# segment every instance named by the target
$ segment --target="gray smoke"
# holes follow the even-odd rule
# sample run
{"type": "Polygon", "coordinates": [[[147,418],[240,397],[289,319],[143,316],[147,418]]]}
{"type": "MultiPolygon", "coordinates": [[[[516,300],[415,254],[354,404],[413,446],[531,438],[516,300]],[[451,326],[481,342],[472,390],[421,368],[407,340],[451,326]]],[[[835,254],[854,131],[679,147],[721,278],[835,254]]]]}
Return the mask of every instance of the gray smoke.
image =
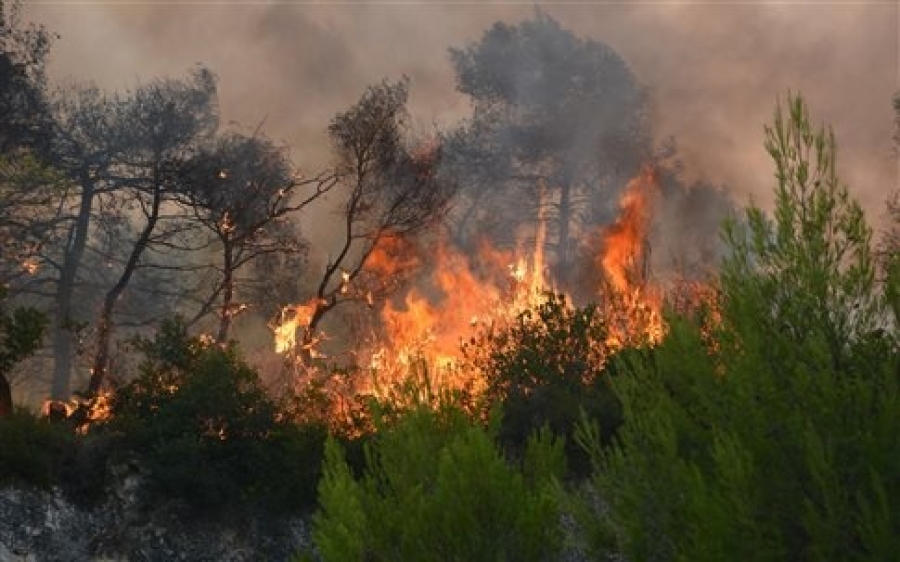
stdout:
{"type": "MultiPolygon", "coordinates": [[[[816,119],[833,125],[839,144],[839,172],[875,222],[884,216],[884,200],[899,185],[893,152],[891,95],[898,89],[898,7],[896,3],[823,4],[704,4],[656,4],[635,5],[546,3],[540,8],[578,35],[608,43],[629,63],[640,81],[651,89],[654,131],[658,138],[675,137],[687,179],[725,186],[740,204],[751,198],[764,206],[771,204],[772,166],[762,146],[763,124],[770,121],[776,100],[790,89],[803,92],[816,119]]],[[[331,116],[352,104],[368,84],[406,74],[412,78],[411,109],[419,127],[454,123],[469,112],[466,101],[456,93],[446,49],[474,42],[497,19],[515,23],[534,14],[532,5],[454,3],[383,4],[117,4],[80,3],[26,5],[26,15],[62,35],[52,54],[50,77],[96,81],[102,87],[121,88],[162,75],[179,75],[199,61],[218,72],[223,117],[251,127],[263,122],[266,133],[295,147],[295,161],[313,172],[329,154],[325,129],[331,116]]],[[[325,210],[306,216],[306,231],[312,236],[333,220],[325,210]]]]}
{"type": "MultiPolygon", "coordinates": [[[[816,117],[833,125],[838,137],[843,176],[871,212],[881,215],[887,193],[897,185],[896,168],[891,155],[892,113],[889,99],[898,88],[898,6],[894,3],[824,4],[698,4],[582,5],[546,3],[542,9],[580,36],[590,36],[611,45],[631,64],[639,79],[654,90],[657,135],[676,137],[689,175],[729,186],[741,199],[750,194],[765,204],[771,183],[771,168],[762,149],[762,124],[770,119],[775,99],[790,88],[804,92],[816,117]]],[[[366,84],[406,73],[413,79],[412,107],[421,123],[452,122],[468,109],[455,91],[446,48],[473,42],[496,20],[517,21],[532,15],[533,6],[512,4],[300,4],[115,4],[81,3],[26,6],[26,14],[62,35],[52,55],[51,76],[95,79],[102,86],[123,87],[161,75],[179,75],[196,62],[206,63],[219,74],[224,117],[252,125],[265,120],[268,133],[298,147],[299,160],[314,162],[328,151],[323,131],[331,115],[354,102],[366,84]]]]}
{"type": "MultiPolygon", "coordinates": [[[[577,34],[599,39],[616,49],[653,93],[654,127],[659,138],[675,137],[688,177],[726,185],[738,200],[770,204],[772,168],[762,148],[762,124],[770,120],[776,98],[792,89],[804,92],[816,117],[833,125],[838,137],[840,172],[874,220],[882,217],[887,194],[897,187],[897,167],[892,155],[891,94],[898,89],[898,7],[892,3],[802,4],[573,5],[547,3],[541,8],[577,34]]],[[[413,80],[411,106],[420,126],[453,122],[469,110],[455,91],[446,48],[475,41],[494,20],[517,21],[530,16],[534,7],[524,5],[382,4],[329,5],[177,4],[133,4],[71,3],[27,6],[27,15],[61,34],[49,71],[54,78],[92,79],[102,86],[120,88],[161,75],[179,75],[196,62],[204,62],[219,74],[223,117],[252,126],[264,121],[267,133],[297,148],[296,159],[300,165],[314,169],[329,152],[324,130],[330,117],[355,101],[365,85],[407,73],[413,80]]],[[[313,231],[324,220],[309,217],[313,231]]]]}

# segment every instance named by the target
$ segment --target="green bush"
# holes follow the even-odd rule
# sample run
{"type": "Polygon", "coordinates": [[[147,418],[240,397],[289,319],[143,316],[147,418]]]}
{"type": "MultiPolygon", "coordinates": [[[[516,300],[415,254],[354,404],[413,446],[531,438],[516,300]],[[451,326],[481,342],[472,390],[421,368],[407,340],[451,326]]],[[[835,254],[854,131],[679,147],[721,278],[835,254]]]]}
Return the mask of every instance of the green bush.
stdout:
{"type": "Polygon", "coordinates": [[[589,470],[589,464],[583,450],[576,445],[572,436],[577,423],[583,414],[599,422],[604,440],[609,440],[621,422],[621,407],[610,386],[604,343],[608,329],[597,306],[578,308],[568,305],[563,295],[548,294],[547,299],[533,310],[526,310],[510,325],[498,329],[489,329],[464,346],[467,363],[484,374],[489,399],[500,406],[503,414],[499,431],[500,440],[508,450],[521,453],[529,436],[545,425],[556,435],[565,437],[569,465],[575,475],[585,475],[589,470]]]}
{"type": "Polygon", "coordinates": [[[166,323],[154,339],[138,344],[146,357],[136,379],[118,391],[112,401],[112,414],[107,430],[120,436],[125,450],[137,455],[149,473],[148,492],[181,499],[194,508],[211,509],[249,503],[261,503],[271,507],[292,508],[313,504],[326,433],[325,428],[311,424],[298,426],[285,419],[263,389],[256,372],[243,361],[232,346],[220,347],[188,336],[184,326],[177,321],[166,323]]]}
{"type": "Polygon", "coordinates": [[[0,484],[23,484],[49,488],[55,484],[75,452],[75,438],[69,426],[42,419],[25,410],[15,410],[11,416],[0,419],[0,484]]]}
{"type": "Polygon", "coordinates": [[[39,311],[30,307],[18,307],[7,313],[6,288],[0,285],[0,419],[13,415],[12,390],[8,375],[15,365],[32,354],[40,347],[47,323],[46,317],[39,311]]]}
{"type": "Polygon", "coordinates": [[[118,444],[117,440],[111,436],[99,434],[84,434],[75,433],[73,447],[71,456],[66,458],[64,466],[56,482],[70,500],[77,504],[91,506],[101,503],[107,498],[110,480],[110,458],[116,458],[115,450],[118,444]]]}
{"type": "Polygon", "coordinates": [[[407,412],[391,426],[380,431],[366,447],[367,466],[362,476],[355,477],[343,456],[342,448],[332,440],[327,445],[324,473],[319,488],[321,510],[315,514],[313,536],[319,553],[325,562],[360,560],[384,561],[405,560],[527,561],[555,559],[561,546],[559,514],[552,482],[561,475],[565,461],[560,443],[545,432],[532,440],[521,471],[505,462],[491,432],[473,423],[463,412],[452,408],[437,410],[421,408],[407,412]]]}
{"type": "Polygon", "coordinates": [[[597,495],[583,511],[583,531],[590,536],[596,556],[616,550],[631,560],[890,560],[900,552],[900,440],[900,344],[892,312],[883,297],[895,291],[899,280],[892,276],[883,292],[874,282],[869,231],[861,211],[834,174],[834,148],[832,135],[811,129],[803,102],[791,98],[787,120],[778,110],[774,127],[768,130],[767,147],[776,161],[777,190],[774,222],[757,209],[750,209],[745,229],[732,226],[726,232],[732,253],[726,260],[721,278],[720,323],[709,346],[697,325],[672,317],[668,337],[656,349],[619,356],[619,375],[613,384],[623,404],[625,420],[614,448],[603,449],[589,424],[582,427],[581,440],[591,450],[596,469],[593,485],[597,495]]]}

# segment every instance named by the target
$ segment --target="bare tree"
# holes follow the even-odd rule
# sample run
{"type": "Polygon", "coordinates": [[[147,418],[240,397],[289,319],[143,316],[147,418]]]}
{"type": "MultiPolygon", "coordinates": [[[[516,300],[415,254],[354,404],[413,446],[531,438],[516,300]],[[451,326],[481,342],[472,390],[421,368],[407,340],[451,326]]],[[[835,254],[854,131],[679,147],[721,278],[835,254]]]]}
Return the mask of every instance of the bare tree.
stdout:
{"type": "Polygon", "coordinates": [[[213,135],[217,127],[215,77],[207,70],[200,67],[183,80],[158,80],[121,94],[106,94],[95,88],[74,87],[60,93],[54,105],[54,130],[48,156],[52,164],[68,181],[65,196],[61,198],[60,244],[41,253],[41,265],[46,266],[45,280],[51,285],[54,302],[52,327],[54,370],[51,397],[56,400],[68,400],[76,346],[76,332],[96,314],[92,370],[87,394],[96,394],[107,373],[114,315],[120,300],[151,247],[166,245],[183,228],[176,196],[184,187],[180,175],[183,165],[213,135]],[[89,309],[94,291],[85,291],[84,282],[92,276],[103,294],[97,313],[89,309]],[[102,259],[106,266],[101,271],[84,265],[102,259]]]}
{"type": "Polygon", "coordinates": [[[112,100],[95,88],[78,88],[61,93],[54,104],[54,132],[50,153],[53,165],[64,175],[70,186],[61,202],[60,244],[49,247],[40,256],[42,279],[51,286],[48,296],[53,299],[53,314],[51,332],[54,366],[51,393],[52,400],[68,400],[70,393],[70,385],[76,346],[76,327],[82,324],[85,311],[79,311],[78,303],[84,303],[84,298],[76,299],[76,290],[80,282],[82,266],[94,220],[98,216],[101,199],[110,195],[115,188],[108,179],[108,172],[119,152],[112,141],[114,126],[113,112],[109,111],[112,100]]]}

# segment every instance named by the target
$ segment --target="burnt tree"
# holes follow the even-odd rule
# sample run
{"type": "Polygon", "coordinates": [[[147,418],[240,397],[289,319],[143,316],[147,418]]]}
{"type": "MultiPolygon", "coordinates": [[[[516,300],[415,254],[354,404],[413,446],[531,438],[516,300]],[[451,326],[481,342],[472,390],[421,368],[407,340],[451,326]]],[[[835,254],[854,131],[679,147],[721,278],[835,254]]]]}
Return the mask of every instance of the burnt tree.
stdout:
{"type": "Polygon", "coordinates": [[[328,259],[316,288],[312,311],[303,331],[300,349],[301,357],[308,361],[310,349],[322,319],[332,310],[343,303],[359,299],[359,294],[343,290],[364,272],[367,260],[379,243],[387,237],[406,237],[414,235],[434,225],[444,214],[453,192],[452,184],[441,179],[438,174],[441,151],[437,142],[425,142],[416,146],[410,141],[406,107],[409,85],[408,78],[395,83],[386,82],[369,87],[354,106],[334,117],[329,127],[336,160],[335,175],[346,197],[339,210],[340,230],[336,237],[337,245],[328,259]]]}

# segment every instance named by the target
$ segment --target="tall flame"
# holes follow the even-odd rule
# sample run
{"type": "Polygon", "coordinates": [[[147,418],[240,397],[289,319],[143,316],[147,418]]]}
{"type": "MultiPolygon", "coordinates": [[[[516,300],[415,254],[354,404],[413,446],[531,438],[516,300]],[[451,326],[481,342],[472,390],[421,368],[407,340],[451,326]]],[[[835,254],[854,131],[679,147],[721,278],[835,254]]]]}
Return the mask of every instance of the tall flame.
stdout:
{"type": "Polygon", "coordinates": [[[620,292],[628,291],[633,285],[645,282],[647,274],[646,259],[646,246],[651,216],[651,198],[656,189],[656,179],[653,169],[646,166],[640,174],[629,182],[620,199],[620,214],[616,222],[604,229],[602,238],[604,250],[600,256],[600,263],[614,289],[620,292]]]}
{"type": "Polygon", "coordinates": [[[602,253],[597,257],[610,289],[606,293],[608,308],[607,314],[611,321],[609,338],[607,344],[611,351],[645,341],[652,344],[658,343],[666,332],[661,314],[661,293],[649,284],[648,249],[648,240],[652,214],[652,198],[658,189],[656,174],[652,167],[645,166],[639,175],[629,182],[620,199],[620,215],[614,223],[602,230],[602,253]]]}
{"type": "MultiPolygon", "coordinates": [[[[381,318],[385,333],[382,346],[373,356],[373,366],[378,368],[380,377],[398,379],[406,375],[411,361],[422,361],[438,383],[449,388],[476,388],[480,386],[475,373],[461,373],[454,369],[458,362],[461,343],[474,335],[476,328],[509,321],[521,311],[534,305],[549,285],[543,277],[543,245],[537,246],[530,258],[499,250],[483,241],[475,260],[453,249],[446,243],[439,244],[436,251],[436,267],[425,284],[430,290],[414,287],[399,304],[388,302],[381,309],[381,318]]],[[[543,235],[539,233],[536,240],[541,240],[543,235]]]]}

